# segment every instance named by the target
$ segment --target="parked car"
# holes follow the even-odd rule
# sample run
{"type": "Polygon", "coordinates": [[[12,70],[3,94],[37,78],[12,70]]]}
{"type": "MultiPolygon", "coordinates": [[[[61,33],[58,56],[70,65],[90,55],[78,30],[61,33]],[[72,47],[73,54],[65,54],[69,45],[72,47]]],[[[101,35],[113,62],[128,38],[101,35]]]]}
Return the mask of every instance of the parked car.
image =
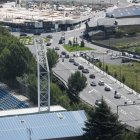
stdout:
{"type": "Polygon", "coordinates": [[[75,59],[71,58],[70,57],[69,62],[74,62],[74,60],[75,59]]]}
{"type": "Polygon", "coordinates": [[[41,33],[37,32],[35,33],[33,34],[35,35],[41,35],[41,33]]]}
{"type": "Polygon", "coordinates": [[[54,38],[53,37],[52,35],[47,35],[46,37],[50,39],[54,38]]]}
{"type": "Polygon", "coordinates": [[[80,70],[84,69],[84,66],[80,65],[78,67],[79,71],[80,70]]]}
{"type": "Polygon", "coordinates": [[[95,75],[94,74],[90,74],[89,77],[89,78],[94,79],[95,77],[95,75]]]}
{"type": "Polygon", "coordinates": [[[82,69],[82,72],[85,73],[89,73],[89,70],[87,69],[82,69]]]}
{"type": "Polygon", "coordinates": [[[104,81],[101,81],[101,80],[97,83],[101,86],[104,86],[104,81]]]}
{"type": "Polygon", "coordinates": [[[111,91],[111,88],[107,86],[103,89],[106,91],[111,91]]]}
{"type": "Polygon", "coordinates": [[[21,33],[20,36],[27,36],[27,34],[25,33],[21,33]]]}
{"type": "Polygon", "coordinates": [[[96,84],[93,80],[90,84],[92,86],[96,86],[96,84]]]}

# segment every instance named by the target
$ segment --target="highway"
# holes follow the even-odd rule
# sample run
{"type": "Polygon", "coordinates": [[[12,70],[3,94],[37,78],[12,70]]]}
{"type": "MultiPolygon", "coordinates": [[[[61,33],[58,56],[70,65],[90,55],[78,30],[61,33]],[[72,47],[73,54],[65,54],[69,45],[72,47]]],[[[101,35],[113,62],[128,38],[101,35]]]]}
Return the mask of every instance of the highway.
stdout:
{"type": "MultiPolygon", "coordinates": [[[[89,63],[81,57],[77,57],[76,56],[75,61],[81,64],[86,68],[88,68],[90,73],[85,75],[87,78],[87,83],[88,83],[85,89],[81,92],[80,93],[80,98],[86,102],[94,106],[97,99],[101,99],[102,96],[111,108],[111,110],[115,113],[117,113],[117,106],[122,105],[126,102],[127,102],[127,104],[140,103],[138,94],[135,91],[133,94],[129,94],[132,90],[118,81],[112,77],[103,72],[96,67],[89,63]],[[115,99],[114,97],[114,93],[115,89],[119,94],[120,92],[121,98],[119,99],[115,99]],[[104,86],[99,86],[98,84],[99,80],[101,80],[105,82],[104,86]],[[89,78],[89,74],[93,74],[91,73],[95,74],[96,78],[95,79],[91,79],[89,78]],[[97,86],[93,87],[89,84],[94,80],[96,82],[97,86]],[[106,91],[104,90],[105,86],[108,86],[111,88],[111,91],[106,91]]],[[[118,111],[119,119],[120,120],[133,128],[136,128],[140,126],[140,105],[127,106],[127,105],[122,107],[118,107],[118,111]]],[[[69,61],[70,60],[65,58],[63,63],[61,58],[59,58],[59,61],[55,68],[53,69],[57,75],[58,75],[67,82],[69,76],[73,73],[78,70],[77,66],[74,66],[72,62],[71,64],[69,61]]],[[[100,58],[102,62],[103,56],[104,53],[104,60],[107,62],[116,64],[120,64],[121,60],[122,59],[117,59],[110,60],[110,54],[106,53],[108,49],[95,45],[88,43],[90,42],[85,42],[85,46],[87,46],[95,49],[93,53],[94,53],[95,56],[100,57],[100,58]]],[[[47,48],[54,48],[57,46],[61,49],[57,51],[59,55],[63,51],[65,51],[62,45],[58,44],[59,40],[62,35],[61,31],[58,33],[48,33],[53,36],[52,46],[46,46],[46,50],[47,52],[47,48]]],[[[81,41],[80,34],[81,36],[84,30],[84,25],[83,28],[74,30],[72,31],[65,32],[65,39],[66,37],[65,43],[67,44],[69,39],[72,37],[77,37],[79,42],[81,41]]],[[[28,47],[34,55],[35,53],[35,48],[32,44],[32,46],[28,46],[28,47]]],[[[99,13],[100,14],[95,16],[97,16],[97,18],[104,15],[105,14],[99,13]]],[[[111,52],[111,53],[116,54],[120,53],[112,50],[111,52]]],[[[48,35],[49,34],[45,33],[40,36],[44,37],[48,35]]],[[[69,53],[67,52],[72,58],[73,54],[74,53],[69,53]]],[[[75,54],[77,53],[79,52],[75,52],[75,54]]]]}
{"type": "MultiPolygon", "coordinates": [[[[75,57],[75,61],[83,65],[84,67],[89,69],[90,73],[90,74],[94,73],[96,77],[94,80],[95,81],[97,85],[97,86],[93,87],[89,84],[93,81],[92,79],[89,78],[89,74],[84,74],[87,78],[88,85],[87,86],[80,94],[80,98],[86,102],[92,105],[95,105],[95,101],[98,99],[101,99],[102,96],[111,108],[111,110],[115,113],[117,113],[117,106],[122,105],[126,102],[128,103],[126,104],[132,104],[135,100],[135,103],[140,103],[138,95],[134,91],[134,94],[129,94],[131,91],[131,89],[125,86],[121,83],[121,85],[119,81],[115,82],[117,81],[112,77],[101,71],[97,68],[91,64],[90,64],[84,60],[80,57],[75,57]],[[114,97],[114,93],[115,89],[121,95],[121,99],[115,99],[114,97]],[[98,84],[99,80],[101,80],[105,82],[105,86],[103,86],[99,86],[98,84]],[[106,85],[107,86],[111,87],[111,91],[105,91],[104,89],[106,85]]],[[[133,127],[135,128],[139,126],[140,126],[140,105],[136,105],[134,106],[130,106],[118,107],[118,111],[119,119],[124,123],[128,124],[133,127]]],[[[56,66],[53,70],[61,77],[66,81],[71,74],[78,70],[78,67],[69,62],[69,59],[64,58],[64,62],[62,62],[62,58],[60,58],[58,63],[56,66]]],[[[96,57],[97,56],[101,58],[102,60],[102,54],[104,53],[106,57],[107,58],[110,59],[110,54],[106,54],[106,49],[86,42],[86,46],[93,48],[96,48],[95,52],[94,52],[96,57]]],[[[61,36],[61,33],[55,33],[57,34],[52,34],[53,36],[53,40],[52,45],[48,48],[53,48],[57,46],[59,46],[60,50],[56,51],[60,54],[64,49],[58,42],[61,36]]],[[[73,36],[78,37],[81,33],[82,29],[77,31],[68,32],[65,34],[66,38],[66,43],[68,42],[68,38],[69,38],[73,36]]],[[[116,60],[112,59],[114,60],[110,60],[110,63],[115,61],[115,63],[120,63],[120,60],[116,60]]],[[[74,53],[69,53],[72,58],[73,54],[74,53]]],[[[114,54],[119,52],[113,51],[113,52],[114,54]]],[[[80,40],[80,38],[77,39],[80,40]]],[[[107,59],[105,60],[108,61],[107,59]]]]}

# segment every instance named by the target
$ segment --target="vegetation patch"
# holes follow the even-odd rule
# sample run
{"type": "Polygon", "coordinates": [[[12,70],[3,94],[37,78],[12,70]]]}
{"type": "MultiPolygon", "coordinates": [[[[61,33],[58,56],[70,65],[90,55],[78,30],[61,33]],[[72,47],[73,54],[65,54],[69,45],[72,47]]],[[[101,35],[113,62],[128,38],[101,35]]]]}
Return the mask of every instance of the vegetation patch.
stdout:
{"type": "Polygon", "coordinates": [[[82,47],[78,45],[74,46],[66,45],[64,45],[64,47],[67,51],[72,52],[79,51],[83,51],[94,50],[96,50],[88,47],[82,47]]]}
{"type": "MultiPolygon", "coordinates": [[[[107,73],[111,75],[120,81],[124,83],[130,87],[131,88],[138,92],[140,92],[140,63],[136,62],[134,62],[129,64],[122,64],[118,66],[119,65],[106,64],[104,65],[104,69],[107,73]]],[[[99,68],[103,69],[103,64],[101,62],[97,62],[96,64],[99,68]]]]}
{"type": "Polygon", "coordinates": [[[33,45],[33,36],[21,36],[20,38],[20,42],[24,45],[33,45]]]}

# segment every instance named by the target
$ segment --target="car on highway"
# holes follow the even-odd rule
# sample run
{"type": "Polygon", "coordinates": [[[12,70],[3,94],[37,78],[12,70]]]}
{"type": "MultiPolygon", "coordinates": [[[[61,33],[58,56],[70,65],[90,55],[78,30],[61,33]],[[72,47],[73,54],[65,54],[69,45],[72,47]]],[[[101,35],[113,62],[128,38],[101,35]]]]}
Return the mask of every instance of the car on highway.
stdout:
{"type": "Polygon", "coordinates": [[[119,99],[121,98],[121,95],[118,93],[114,93],[114,98],[119,99]]]}
{"type": "Polygon", "coordinates": [[[94,74],[90,74],[89,77],[89,78],[94,79],[95,77],[95,75],[94,74]]]}
{"type": "Polygon", "coordinates": [[[79,66],[79,63],[75,61],[73,64],[76,66],[79,66]]]}
{"type": "Polygon", "coordinates": [[[98,84],[101,86],[104,86],[104,81],[99,80],[98,84]]]}
{"type": "Polygon", "coordinates": [[[83,65],[79,65],[78,68],[80,70],[84,69],[84,66],[83,65]]]}
{"type": "Polygon", "coordinates": [[[49,41],[46,45],[46,46],[50,46],[51,44],[49,41]]]}
{"type": "Polygon", "coordinates": [[[70,57],[69,62],[74,62],[75,61],[72,57],[71,59],[70,57]]]}
{"type": "Polygon", "coordinates": [[[60,39],[59,42],[59,44],[63,44],[64,42],[64,41],[60,39]]]}
{"type": "Polygon", "coordinates": [[[99,105],[103,102],[99,99],[95,101],[95,105],[99,106],[99,105]]]}
{"type": "Polygon", "coordinates": [[[92,86],[96,86],[97,84],[93,81],[89,84],[92,86]]]}
{"type": "Polygon", "coordinates": [[[46,37],[50,39],[54,38],[53,37],[52,35],[47,35],[46,37]]]}
{"type": "Polygon", "coordinates": [[[67,53],[64,51],[61,52],[62,55],[66,55],[67,53]]]}
{"type": "Polygon", "coordinates": [[[87,69],[82,69],[82,72],[85,73],[89,73],[89,70],[87,69]]]}
{"type": "Polygon", "coordinates": [[[66,53],[65,58],[69,58],[69,55],[67,54],[66,53]]]}
{"type": "Polygon", "coordinates": [[[106,91],[111,91],[111,88],[107,86],[103,89],[106,91]]]}
{"type": "Polygon", "coordinates": [[[55,47],[55,50],[60,50],[60,48],[59,47],[55,47]]]}

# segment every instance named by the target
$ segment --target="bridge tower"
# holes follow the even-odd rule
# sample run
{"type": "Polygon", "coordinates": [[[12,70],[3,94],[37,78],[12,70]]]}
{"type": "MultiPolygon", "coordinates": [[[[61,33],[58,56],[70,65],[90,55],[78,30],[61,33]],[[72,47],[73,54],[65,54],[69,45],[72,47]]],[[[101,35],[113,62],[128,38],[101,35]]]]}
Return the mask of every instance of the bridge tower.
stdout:
{"type": "Polygon", "coordinates": [[[38,82],[38,111],[42,111],[42,107],[47,107],[48,113],[50,110],[50,73],[49,69],[48,62],[46,54],[45,45],[43,38],[40,37],[36,38],[38,37],[34,38],[34,44],[36,48],[36,54],[37,62],[38,82]]]}

